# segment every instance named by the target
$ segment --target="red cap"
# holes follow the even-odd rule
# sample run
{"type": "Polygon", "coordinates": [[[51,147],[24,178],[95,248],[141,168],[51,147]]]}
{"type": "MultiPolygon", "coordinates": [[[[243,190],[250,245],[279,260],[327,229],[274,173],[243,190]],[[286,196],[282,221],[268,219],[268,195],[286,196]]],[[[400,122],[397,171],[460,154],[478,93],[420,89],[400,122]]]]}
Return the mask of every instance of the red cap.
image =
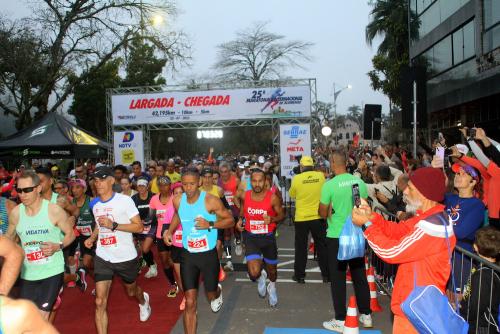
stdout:
{"type": "Polygon", "coordinates": [[[409,178],[412,183],[419,191],[423,196],[430,200],[437,202],[442,202],[444,199],[444,195],[446,190],[444,173],[440,169],[429,167],[424,167],[418,169],[410,174],[409,178]]]}

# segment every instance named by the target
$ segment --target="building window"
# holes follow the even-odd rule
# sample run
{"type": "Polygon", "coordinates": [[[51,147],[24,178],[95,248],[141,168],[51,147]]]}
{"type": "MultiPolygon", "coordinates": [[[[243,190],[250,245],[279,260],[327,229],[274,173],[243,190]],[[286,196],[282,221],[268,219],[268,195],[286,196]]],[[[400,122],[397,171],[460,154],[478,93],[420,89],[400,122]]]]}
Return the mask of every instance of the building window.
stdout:
{"type": "Polygon", "coordinates": [[[350,139],[350,134],[348,133],[346,133],[345,136],[346,139],[350,139]]]}
{"type": "Polygon", "coordinates": [[[474,56],[475,56],[475,30],[474,21],[472,21],[467,24],[452,34],[453,44],[453,65],[456,65],[474,56]]]}
{"type": "MultiPolygon", "coordinates": [[[[418,16],[420,21],[419,30],[419,38],[421,38],[427,34],[447,19],[470,0],[411,0],[411,8],[418,16]]],[[[491,0],[489,1],[497,2],[497,0],[491,0]]]]}
{"type": "Polygon", "coordinates": [[[484,0],[483,17],[484,15],[484,33],[483,38],[484,52],[486,53],[500,46],[500,1],[496,0],[484,0]]]}
{"type": "Polygon", "coordinates": [[[342,140],[343,138],[343,134],[341,133],[338,134],[338,139],[342,140]]]}

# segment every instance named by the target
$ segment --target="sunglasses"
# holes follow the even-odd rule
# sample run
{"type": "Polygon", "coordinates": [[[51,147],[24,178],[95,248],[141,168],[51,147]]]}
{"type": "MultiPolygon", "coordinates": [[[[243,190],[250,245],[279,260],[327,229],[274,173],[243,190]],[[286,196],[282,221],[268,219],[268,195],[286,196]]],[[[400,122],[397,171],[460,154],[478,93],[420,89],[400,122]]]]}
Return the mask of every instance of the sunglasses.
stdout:
{"type": "Polygon", "coordinates": [[[22,188],[16,188],[16,192],[19,194],[24,193],[30,193],[34,191],[34,189],[39,185],[36,185],[34,186],[22,188]]]}

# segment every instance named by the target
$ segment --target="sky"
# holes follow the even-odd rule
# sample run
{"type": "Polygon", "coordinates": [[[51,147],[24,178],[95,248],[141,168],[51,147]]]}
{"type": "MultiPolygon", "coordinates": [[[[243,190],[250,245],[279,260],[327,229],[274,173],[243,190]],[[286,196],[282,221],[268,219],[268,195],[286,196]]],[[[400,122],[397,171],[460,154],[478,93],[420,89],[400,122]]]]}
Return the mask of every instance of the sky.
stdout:
{"type": "MultiPolygon", "coordinates": [[[[290,40],[299,40],[315,43],[311,49],[312,61],[304,64],[306,69],[291,68],[283,75],[295,78],[316,78],[318,101],[333,102],[333,83],[339,89],[349,84],[353,87],[339,94],[337,101],[337,112],[342,115],[350,105],[382,104],[383,112],[388,111],[388,98],[372,89],[367,74],[372,68],[371,59],[376,51],[377,42],[373,47],[369,47],[365,40],[365,28],[369,21],[370,6],[367,0],[250,0],[177,0],[176,4],[179,12],[176,18],[167,17],[162,30],[182,29],[191,39],[193,60],[190,68],[183,68],[173,78],[167,74],[167,81],[173,84],[181,82],[194,75],[199,76],[212,72],[211,66],[216,62],[217,45],[234,39],[237,31],[243,30],[260,21],[268,22],[267,30],[284,36],[290,40]]],[[[0,0],[1,12],[10,17],[22,17],[30,14],[26,0],[0,0]]]]}

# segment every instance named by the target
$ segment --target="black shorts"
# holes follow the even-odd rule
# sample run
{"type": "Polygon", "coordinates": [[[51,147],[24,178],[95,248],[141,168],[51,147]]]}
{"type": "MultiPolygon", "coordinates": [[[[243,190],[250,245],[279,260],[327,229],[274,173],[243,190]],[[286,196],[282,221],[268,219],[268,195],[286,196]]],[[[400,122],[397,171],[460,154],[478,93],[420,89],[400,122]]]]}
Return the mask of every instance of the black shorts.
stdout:
{"type": "Polygon", "coordinates": [[[173,262],[174,263],[179,264],[181,259],[181,256],[183,249],[184,248],[180,247],[172,246],[171,249],[171,258],[173,262]]]}
{"type": "Polygon", "coordinates": [[[255,235],[245,231],[243,233],[243,240],[245,247],[245,257],[247,261],[258,259],[261,259],[268,264],[275,265],[278,263],[278,259],[277,246],[276,239],[274,234],[268,235],[255,235]]]}
{"type": "Polygon", "coordinates": [[[21,279],[20,282],[20,294],[19,298],[30,300],[41,310],[47,312],[51,312],[64,281],[64,272],[41,280],[32,281],[21,279]]]}
{"type": "Polygon", "coordinates": [[[216,248],[206,252],[196,253],[191,253],[183,248],[182,250],[180,264],[180,270],[184,292],[191,289],[198,289],[200,275],[203,275],[205,290],[207,292],[215,292],[217,289],[220,264],[216,248]]]}
{"type": "Polygon", "coordinates": [[[122,280],[126,284],[131,284],[135,282],[138,275],[139,268],[139,261],[135,258],[131,260],[123,262],[116,263],[112,263],[104,260],[98,256],[94,256],[94,268],[95,282],[104,281],[108,281],[112,280],[114,275],[118,275],[122,280]]]}
{"type": "Polygon", "coordinates": [[[156,239],[157,241],[157,248],[159,252],[164,252],[171,251],[172,246],[169,246],[164,243],[163,239],[163,233],[167,230],[168,230],[170,225],[163,225],[162,227],[161,234],[160,234],[162,237],[156,239]]]}
{"type": "Polygon", "coordinates": [[[95,256],[95,251],[96,247],[95,242],[92,248],[87,248],[84,243],[90,236],[84,236],[80,235],[75,239],[79,241],[80,252],[82,256],[84,255],[95,256]]]}
{"type": "MultiPolygon", "coordinates": [[[[151,227],[147,233],[134,233],[134,237],[135,237],[140,240],[144,240],[146,238],[151,238],[154,240],[156,237],[157,225],[155,224],[149,226],[151,226],[151,227]]],[[[144,227],[146,228],[147,226],[145,225],[144,227]]]]}
{"type": "Polygon", "coordinates": [[[217,232],[217,240],[222,242],[224,241],[225,229],[218,229],[217,232]]]}
{"type": "Polygon", "coordinates": [[[79,243],[77,238],[75,238],[75,240],[69,245],[63,249],[63,253],[65,258],[69,257],[73,257],[75,254],[79,243]]]}

